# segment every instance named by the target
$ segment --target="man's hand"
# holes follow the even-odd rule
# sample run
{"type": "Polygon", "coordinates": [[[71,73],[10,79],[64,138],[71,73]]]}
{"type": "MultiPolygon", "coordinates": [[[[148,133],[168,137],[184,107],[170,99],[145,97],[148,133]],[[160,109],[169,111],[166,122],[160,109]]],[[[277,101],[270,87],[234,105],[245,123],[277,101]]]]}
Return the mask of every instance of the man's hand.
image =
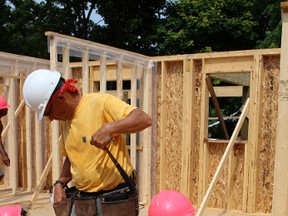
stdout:
{"type": "Polygon", "coordinates": [[[3,156],[2,154],[2,159],[3,163],[7,166],[10,166],[10,160],[6,152],[3,156]]]}
{"type": "Polygon", "coordinates": [[[90,144],[95,146],[95,147],[99,148],[103,150],[107,145],[111,143],[114,139],[115,138],[111,137],[107,140],[109,141],[106,141],[103,143],[97,141],[93,141],[91,138],[90,144]]]}
{"type": "Polygon", "coordinates": [[[64,190],[63,191],[63,186],[60,184],[56,184],[54,187],[54,192],[53,190],[54,196],[54,204],[56,205],[60,203],[66,198],[66,194],[64,190]]]}
{"type": "Polygon", "coordinates": [[[112,134],[109,127],[109,123],[103,126],[98,130],[94,133],[92,135],[91,139],[90,144],[96,146],[98,148],[102,149],[110,143],[114,138],[113,139],[112,134]]]}

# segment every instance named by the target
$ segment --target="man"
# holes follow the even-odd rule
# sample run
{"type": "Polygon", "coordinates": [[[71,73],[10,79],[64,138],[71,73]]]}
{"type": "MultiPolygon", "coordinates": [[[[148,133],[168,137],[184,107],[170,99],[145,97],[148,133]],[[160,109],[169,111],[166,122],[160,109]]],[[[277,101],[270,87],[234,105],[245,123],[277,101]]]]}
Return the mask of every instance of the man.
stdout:
{"type": "MultiPolygon", "coordinates": [[[[8,111],[8,109],[10,106],[2,96],[0,96],[0,153],[2,157],[2,162],[3,160],[4,165],[9,166],[10,166],[10,160],[2,142],[2,137],[3,125],[1,119],[3,117],[7,115],[8,111]]],[[[4,176],[4,172],[0,167],[0,180],[1,182],[4,176]]]]}
{"type": "MultiPolygon", "coordinates": [[[[82,194],[94,194],[100,192],[112,191],[126,184],[107,153],[103,149],[107,147],[129,176],[132,176],[133,168],[130,161],[123,134],[135,133],[151,126],[152,122],[151,118],[144,112],[138,108],[130,105],[109,94],[94,93],[88,94],[81,94],[73,84],[75,80],[65,80],[61,77],[59,72],[46,70],[41,69],[33,72],[28,76],[24,83],[23,90],[23,96],[26,103],[33,110],[37,113],[40,120],[45,116],[52,120],[60,120],[65,122],[62,126],[62,134],[65,138],[64,143],[63,154],[66,156],[59,179],[54,183],[54,204],[60,204],[66,197],[63,187],[72,179],[75,186],[82,194]]],[[[78,210],[72,209],[71,215],[78,210]]]]}

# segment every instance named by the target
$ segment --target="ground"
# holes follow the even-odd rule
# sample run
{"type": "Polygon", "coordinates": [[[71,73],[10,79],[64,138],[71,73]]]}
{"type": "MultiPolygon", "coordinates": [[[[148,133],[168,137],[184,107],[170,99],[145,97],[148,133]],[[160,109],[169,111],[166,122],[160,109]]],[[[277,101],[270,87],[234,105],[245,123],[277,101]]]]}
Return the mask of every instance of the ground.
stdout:
{"type": "MultiPolygon", "coordinates": [[[[6,194],[0,191],[0,206],[8,205],[12,205],[16,203],[19,203],[26,211],[27,209],[28,216],[55,216],[52,205],[49,201],[49,197],[48,193],[43,193],[39,194],[38,198],[34,204],[33,203],[32,208],[28,204],[31,199],[31,192],[30,194],[24,193],[19,195],[19,194],[15,197],[11,197],[11,195],[4,195],[6,194]]],[[[202,216],[271,216],[271,214],[244,214],[239,212],[231,211],[227,213],[227,212],[223,211],[225,210],[206,208],[202,216]]],[[[145,205],[140,211],[140,212],[139,216],[148,216],[148,213],[149,205],[145,205]]]]}
{"type": "MultiPolygon", "coordinates": [[[[49,201],[47,196],[47,200],[40,200],[36,202],[33,208],[28,210],[28,215],[35,216],[53,216],[55,215],[51,204],[50,205],[49,201]]],[[[148,208],[147,206],[143,206],[145,207],[141,209],[140,212],[139,216],[147,216],[148,214],[148,208]]]]}
{"type": "MultiPolygon", "coordinates": [[[[34,216],[54,216],[54,213],[51,204],[50,205],[48,201],[42,201],[36,203],[34,208],[30,210],[29,211],[29,215],[34,216]]],[[[220,210],[216,209],[206,209],[203,214],[203,216],[271,216],[271,214],[244,214],[237,212],[232,212],[226,213],[220,210]]],[[[139,216],[148,216],[148,212],[149,206],[147,205],[142,209],[141,208],[140,212],[139,216]]]]}
{"type": "MultiPolygon", "coordinates": [[[[2,193],[0,190],[0,207],[2,206],[19,204],[23,207],[22,208],[26,210],[28,214],[28,216],[55,216],[54,211],[52,205],[49,201],[49,197],[48,193],[42,193],[38,195],[38,198],[35,203],[31,206],[31,201],[30,203],[31,197],[31,192],[30,194],[24,193],[19,193],[16,197],[9,195],[2,191],[2,193]]],[[[147,216],[148,214],[148,207],[146,204],[140,211],[140,212],[139,216],[147,216]]]]}

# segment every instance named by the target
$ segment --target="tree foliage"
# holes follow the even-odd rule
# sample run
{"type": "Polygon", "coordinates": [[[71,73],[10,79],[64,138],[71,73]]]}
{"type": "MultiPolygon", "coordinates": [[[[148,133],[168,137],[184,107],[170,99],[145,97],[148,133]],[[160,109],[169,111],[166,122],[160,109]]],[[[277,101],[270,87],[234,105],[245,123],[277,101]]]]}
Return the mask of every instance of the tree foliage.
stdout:
{"type": "Polygon", "coordinates": [[[0,41],[0,50],[8,52],[44,58],[48,58],[46,31],[52,31],[81,38],[148,55],[162,55],[231,50],[279,47],[281,38],[281,9],[279,0],[220,0],[216,1],[200,0],[178,0],[174,1],[156,0],[123,0],[119,1],[107,0],[42,0],[41,2],[32,0],[0,0],[0,41]],[[100,13],[105,25],[101,25],[91,18],[100,13]]]}
{"type": "MultiPolygon", "coordinates": [[[[9,19],[10,14],[10,10],[5,0],[0,0],[0,12],[1,10],[0,17],[0,30],[1,34],[0,35],[0,39],[1,43],[0,44],[6,44],[9,40],[9,34],[8,36],[7,26],[6,26],[9,19]]],[[[1,48],[1,45],[0,46],[1,48]]]]}
{"type": "Polygon", "coordinates": [[[281,32],[282,28],[281,15],[281,11],[280,4],[282,0],[268,0],[264,1],[259,1],[257,6],[258,12],[261,16],[259,16],[259,20],[260,24],[258,29],[254,30],[259,32],[262,36],[260,40],[258,40],[256,44],[256,48],[279,48],[281,43],[281,32]]]}
{"type": "Polygon", "coordinates": [[[161,14],[165,4],[165,0],[139,0],[141,1],[129,0],[116,1],[112,0],[99,0],[97,4],[99,13],[103,18],[106,24],[106,25],[103,29],[103,34],[104,36],[101,40],[101,42],[117,47],[143,53],[144,54],[153,54],[153,38],[156,33],[157,26],[157,22],[160,18],[161,14]]]}
{"type": "Polygon", "coordinates": [[[181,0],[174,2],[168,2],[165,19],[162,20],[162,24],[158,26],[158,49],[161,54],[177,54],[216,51],[251,49],[258,47],[271,47],[273,42],[273,47],[279,47],[279,40],[272,41],[268,38],[276,34],[281,36],[279,31],[275,32],[275,27],[279,28],[281,11],[280,10],[280,2],[252,0],[251,1],[241,0],[221,0],[215,1],[201,0],[181,0]]]}
{"type": "MultiPolygon", "coordinates": [[[[12,0],[8,1],[3,1],[3,4],[6,8],[6,18],[1,26],[3,27],[7,36],[7,43],[0,44],[0,50],[8,52],[26,55],[37,57],[48,58],[49,56],[47,52],[47,39],[45,35],[45,31],[52,31],[85,39],[88,39],[89,34],[94,27],[94,22],[90,19],[92,12],[95,7],[95,3],[88,1],[59,1],[51,0],[43,1],[38,3],[33,0],[12,0]]],[[[3,32],[1,28],[1,33],[3,32]]]]}

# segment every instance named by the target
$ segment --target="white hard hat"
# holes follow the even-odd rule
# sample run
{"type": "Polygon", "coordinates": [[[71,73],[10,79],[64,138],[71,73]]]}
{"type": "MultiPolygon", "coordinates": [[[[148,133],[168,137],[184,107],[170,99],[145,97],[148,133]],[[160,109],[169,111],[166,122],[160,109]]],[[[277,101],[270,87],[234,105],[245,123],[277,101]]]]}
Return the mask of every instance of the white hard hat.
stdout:
{"type": "Polygon", "coordinates": [[[45,69],[40,69],[35,71],[28,75],[28,76],[25,80],[23,87],[23,95],[26,105],[27,105],[34,111],[38,114],[39,121],[40,120],[41,120],[44,114],[45,109],[49,100],[59,81],[62,75],[58,72],[45,69]]]}

